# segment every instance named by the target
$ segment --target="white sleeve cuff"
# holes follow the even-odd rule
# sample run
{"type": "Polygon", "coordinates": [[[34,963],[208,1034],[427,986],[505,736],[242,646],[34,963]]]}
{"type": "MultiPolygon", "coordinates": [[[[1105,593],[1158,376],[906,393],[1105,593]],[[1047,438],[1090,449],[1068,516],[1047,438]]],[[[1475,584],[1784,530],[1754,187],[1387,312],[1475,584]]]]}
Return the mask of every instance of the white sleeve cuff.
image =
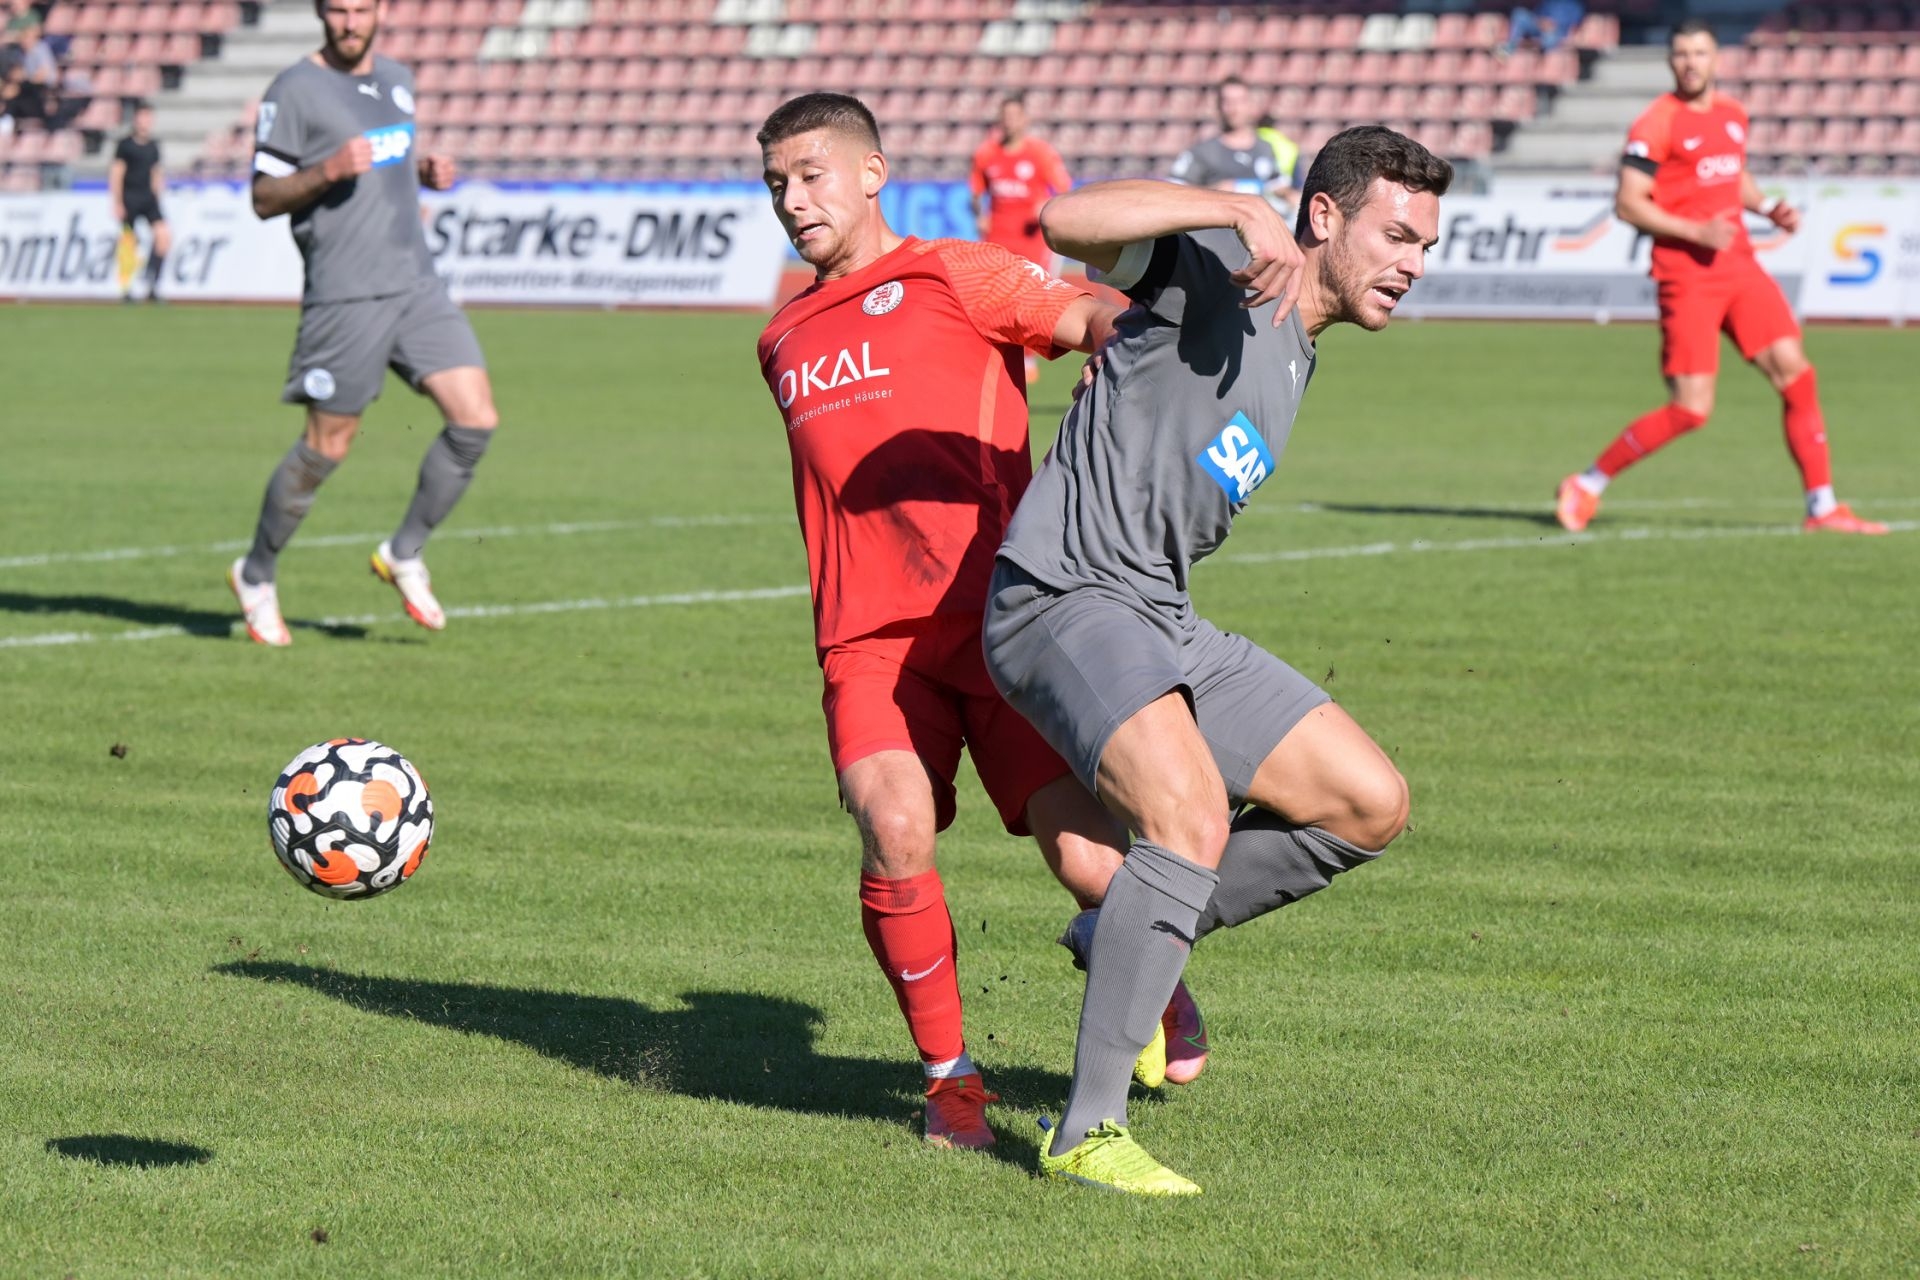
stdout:
{"type": "Polygon", "coordinates": [[[277,156],[264,151],[255,151],[253,171],[271,177],[284,177],[292,175],[298,171],[296,166],[277,156]]]}
{"type": "Polygon", "coordinates": [[[1152,261],[1156,240],[1149,239],[1132,242],[1123,248],[1113,268],[1104,272],[1089,270],[1089,276],[1110,287],[1123,291],[1138,283],[1145,274],[1152,261]]]}

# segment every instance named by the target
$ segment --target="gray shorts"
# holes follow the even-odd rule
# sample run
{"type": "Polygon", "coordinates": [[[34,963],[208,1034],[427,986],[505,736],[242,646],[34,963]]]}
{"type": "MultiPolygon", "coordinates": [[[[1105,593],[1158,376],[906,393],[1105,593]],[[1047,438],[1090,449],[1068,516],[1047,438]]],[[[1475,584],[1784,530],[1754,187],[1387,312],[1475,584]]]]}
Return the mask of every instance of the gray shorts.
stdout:
{"type": "Polygon", "coordinates": [[[485,367],[484,357],[467,318],[451,299],[442,280],[425,279],[407,292],[382,298],[304,305],[282,401],[308,404],[328,414],[357,415],[379,397],[389,366],[417,390],[424,377],[456,367],[485,367]]]}
{"type": "Polygon", "coordinates": [[[1017,567],[1001,559],[991,581],[984,633],[987,668],[1002,696],[1033,724],[1088,788],[1096,791],[1097,768],[1107,742],[1122,723],[1153,701],[1175,689],[1183,690],[1235,804],[1244,803],[1256,770],[1296,723],[1330,697],[1306,677],[1242,636],[1224,632],[1195,615],[1169,617],[1123,589],[1085,586],[1064,592],[1038,582],[1017,567]]]}

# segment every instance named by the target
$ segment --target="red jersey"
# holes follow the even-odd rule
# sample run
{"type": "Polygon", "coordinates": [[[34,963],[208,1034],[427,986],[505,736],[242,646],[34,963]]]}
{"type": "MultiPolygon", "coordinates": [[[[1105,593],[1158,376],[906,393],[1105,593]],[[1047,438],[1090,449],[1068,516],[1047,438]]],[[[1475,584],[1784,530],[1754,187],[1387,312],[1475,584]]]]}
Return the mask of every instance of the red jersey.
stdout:
{"type": "Polygon", "coordinates": [[[988,239],[996,243],[1030,240],[1039,234],[1039,208],[1050,196],[1071,190],[1071,180],[1057,151],[1046,142],[1029,134],[1010,150],[996,133],[974,153],[969,185],[976,196],[984,193],[990,197],[988,239]]]}
{"type": "Polygon", "coordinates": [[[1066,309],[1084,293],[997,246],[954,240],[908,240],[848,278],[815,283],[777,312],[759,339],[760,367],[786,422],[798,515],[807,546],[818,650],[938,615],[983,613],[993,559],[1032,473],[1022,349],[1058,356],[1052,335],[1066,309]]]}
{"type": "Polygon", "coordinates": [[[1739,232],[1731,245],[1718,253],[1683,241],[1656,236],[1652,253],[1652,278],[1662,281],[1684,281],[1702,278],[1717,271],[1754,266],[1754,252],[1742,219],[1742,177],[1746,164],[1747,112],[1735,100],[1716,91],[1703,109],[1696,109],[1672,93],[1661,95],[1631,127],[1623,163],[1653,175],[1653,201],[1662,210],[1693,221],[1730,220],[1739,232]]]}

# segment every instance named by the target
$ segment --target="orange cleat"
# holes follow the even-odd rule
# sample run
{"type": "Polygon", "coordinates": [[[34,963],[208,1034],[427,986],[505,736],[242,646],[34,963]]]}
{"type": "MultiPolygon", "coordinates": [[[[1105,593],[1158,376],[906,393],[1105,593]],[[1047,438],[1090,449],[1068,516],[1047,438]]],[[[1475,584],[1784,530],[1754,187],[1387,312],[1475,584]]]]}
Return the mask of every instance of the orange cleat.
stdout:
{"type": "Polygon", "coordinates": [[[981,1074],[973,1074],[929,1081],[927,1093],[925,1141],[932,1146],[975,1149],[993,1146],[995,1137],[986,1120],[983,1108],[989,1103],[999,1101],[998,1095],[986,1092],[981,1074]]]}
{"type": "Polygon", "coordinates": [[[1202,1073],[1209,1053],[1209,1043],[1203,1017],[1182,980],[1177,985],[1162,1018],[1166,1047],[1165,1079],[1171,1084],[1188,1085],[1202,1073]]]}
{"type": "Polygon", "coordinates": [[[1584,531],[1600,507],[1600,498],[1580,484],[1576,475],[1570,475],[1561,482],[1557,490],[1555,513],[1557,521],[1565,530],[1576,533],[1584,531]]]}
{"type": "Polygon", "coordinates": [[[1889,532],[1886,524],[1863,519],[1855,514],[1847,504],[1840,504],[1823,516],[1806,518],[1803,524],[1803,532],[1830,532],[1869,535],[1881,535],[1889,532]]]}

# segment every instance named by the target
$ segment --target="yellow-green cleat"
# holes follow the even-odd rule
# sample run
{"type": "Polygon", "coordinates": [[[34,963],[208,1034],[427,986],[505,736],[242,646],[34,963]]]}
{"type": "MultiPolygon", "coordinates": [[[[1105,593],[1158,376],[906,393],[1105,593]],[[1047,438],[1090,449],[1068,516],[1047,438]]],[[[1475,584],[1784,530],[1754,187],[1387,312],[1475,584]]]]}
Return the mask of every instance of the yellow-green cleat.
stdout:
{"type": "Polygon", "coordinates": [[[1168,1050],[1164,1022],[1155,1024],[1153,1036],[1137,1058],[1132,1078],[1147,1089],[1159,1089],[1167,1080],[1168,1050]]]}
{"type": "Polygon", "coordinates": [[[1058,1157],[1049,1154],[1053,1135],[1050,1124],[1043,1118],[1041,1125],[1044,1136],[1039,1162],[1042,1175],[1104,1189],[1139,1195],[1199,1195],[1201,1187],[1158,1163],[1133,1140],[1128,1129],[1109,1120],[1087,1133],[1085,1140],[1058,1157]]]}

